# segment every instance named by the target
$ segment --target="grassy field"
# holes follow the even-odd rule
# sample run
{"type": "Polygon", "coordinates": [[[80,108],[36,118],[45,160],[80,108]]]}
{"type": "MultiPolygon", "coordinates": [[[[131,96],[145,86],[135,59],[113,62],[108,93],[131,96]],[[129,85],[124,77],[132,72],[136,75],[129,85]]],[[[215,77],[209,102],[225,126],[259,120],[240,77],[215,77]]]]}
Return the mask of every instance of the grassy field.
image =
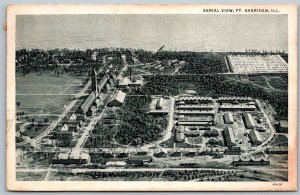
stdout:
{"type": "Polygon", "coordinates": [[[25,114],[34,114],[55,113],[55,111],[59,110],[58,114],[62,112],[61,108],[66,105],[70,102],[73,94],[78,93],[81,88],[83,84],[83,79],[78,79],[67,75],[57,76],[52,73],[32,73],[16,77],[16,102],[20,103],[18,110],[25,112],[25,114]],[[54,95],[56,94],[68,94],[66,95],[54,95]],[[39,95],[33,95],[35,94],[41,94],[39,95]]]}
{"type": "Polygon", "coordinates": [[[16,173],[16,177],[18,181],[43,181],[45,178],[47,173],[46,171],[44,172],[18,172],[16,173]]]}
{"type": "Polygon", "coordinates": [[[77,79],[68,75],[66,75],[58,76],[53,73],[49,72],[44,72],[46,73],[31,73],[24,75],[17,75],[16,80],[17,87],[19,85],[72,85],[77,84],[75,85],[80,85],[82,84],[82,80],[81,79],[77,79]]]}
{"type": "Polygon", "coordinates": [[[288,84],[287,80],[286,80],[281,77],[267,77],[267,79],[269,83],[273,88],[287,90],[288,88],[288,84]]]}
{"type": "MultiPolygon", "coordinates": [[[[58,114],[54,111],[64,108],[64,105],[68,105],[71,101],[72,96],[21,96],[17,95],[16,100],[18,102],[21,104],[18,110],[21,111],[25,112],[25,114],[43,114],[47,113],[47,114],[51,113],[54,114],[54,113],[58,114]]],[[[63,112],[61,110],[59,113],[63,112]]]]}
{"type": "Polygon", "coordinates": [[[268,84],[265,77],[263,76],[249,76],[249,81],[257,85],[259,85],[263,87],[269,88],[268,84]]]}
{"type": "Polygon", "coordinates": [[[271,139],[270,145],[275,146],[288,146],[288,140],[287,136],[280,134],[275,134],[275,135],[272,140],[271,139]]]}

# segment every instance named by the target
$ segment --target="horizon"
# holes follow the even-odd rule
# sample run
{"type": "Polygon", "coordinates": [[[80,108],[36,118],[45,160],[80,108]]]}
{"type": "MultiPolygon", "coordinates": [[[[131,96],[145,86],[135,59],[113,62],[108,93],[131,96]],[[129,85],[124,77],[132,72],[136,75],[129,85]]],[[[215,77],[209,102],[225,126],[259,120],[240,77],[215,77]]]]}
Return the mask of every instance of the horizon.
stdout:
{"type": "Polygon", "coordinates": [[[217,52],[243,52],[247,49],[253,50],[282,51],[288,51],[287,15],[196,15],[120,15],[115,14],[111,15],[23,15],[17,16],[16,31],[16,49],[53,49],[57,48],[78,49],[83,50],[101,48],[125,48],[142,49],[151,51],[155,51],[165,44],[165,50],[178,51],[183,51],[206,52],[212,51],[217,52]]]}
{"type": "MultiPolygon", "coordinates": [[[[86,52],[88,50],[95,50],[108,49],[112,49],[112,51],[116,51],[117,49],[121,49],[127,51],[137,51],[141,50],[149,52],[158,52],[155,50],[147,50],[142,48],[136,49],[132,48],[114,47],[106,47],[100,48],[102,47],[98,48],[88,48],[84,49],[76,48],[55,48],[51,49],[33,48],[22,48],[16,49],[16,51],[25,50],[30,50],[28,51],[35,50],[49,51],[58,50],[62,51],[60,50],[78,51],[82,51],[86,52]]],[[[205,53],[249,53],[249,54],[253,53],[257,54],[258,53],[264,54],[265,53],[275,54],[279,53],[288,54],[288,52],[284,50],[280,51],[281,50],[273,51],[266,51],[268,50],[260,51],[261,50],[251,51],[256,49],[251,49],[248,51],[200,51],[182,50],[175,50],[167,49],[163,49],[159,52],[186,52],[205,53]]]]}

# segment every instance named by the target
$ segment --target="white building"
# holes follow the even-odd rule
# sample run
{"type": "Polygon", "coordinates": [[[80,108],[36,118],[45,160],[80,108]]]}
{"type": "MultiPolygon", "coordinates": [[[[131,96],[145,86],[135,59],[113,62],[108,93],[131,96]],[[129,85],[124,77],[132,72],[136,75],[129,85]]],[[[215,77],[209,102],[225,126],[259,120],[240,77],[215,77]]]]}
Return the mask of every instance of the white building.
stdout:
{"type": "Polygon", "coordinates": [[[110,103],[109,101],[108,106],[112,107],[115,106],[122,106],[125,100],[126,94],[127,93],[125,93],[120,90],[118,90],[112,97],[110,100],[110,103]]]}

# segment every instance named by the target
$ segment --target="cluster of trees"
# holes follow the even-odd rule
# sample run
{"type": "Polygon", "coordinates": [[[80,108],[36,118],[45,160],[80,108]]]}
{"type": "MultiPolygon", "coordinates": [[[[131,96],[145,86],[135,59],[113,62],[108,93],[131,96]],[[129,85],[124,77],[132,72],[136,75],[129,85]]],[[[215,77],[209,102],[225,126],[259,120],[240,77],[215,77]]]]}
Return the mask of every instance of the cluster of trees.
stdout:
{"type": "Polygon", "coordinates": [[[232,181],[233,178],[232,177],[236,175],[236,171],[232,170],[232,171],[210,170],[166,170],[162,175],[162,177],[167,179],[169,181],[184,181],[197,180],[202,181],[206,179],[208,181],[232,181]]]}
{"type": "Polygon", "coordinates": [[[88,138],[87,143],[86,141],[85,147],[90,148],[97,148],[108,147],[112,147],[111,141],[112,137],[112,135],[108,134],[103,133],[105,134],[101,135],[94,135],[88,138]]]}
{"type": "Polygon", "coordinates": [[[187,63],[184,67],[179,70],[179,72],[183,73],[194,74],[200,74],[213,73],[228,72],[227,68],[226,63],[224,58],[225,56],[214,53],[202,52],[180,51],[162,51],[155,53],[150,51],[138,50],[139,51],[135,51],[135,53],[138,59],[143,63],[147,63],[152,62],[156,60],[164,61],[165,60],[178,59],[176,60],[188,62],[187,63]]]}
{"type": "Polygon", "coordinates": [[[133,89],[129,92],[132,94],[145,95],[175,95],[179,94],[180,90],[180,86],[179,86],[175,83],[166,83],[158,81],[154,82],[148,82],[140,88],[133,89]]]}
{"type": "Polygon", "coordinates": [[[195,180],[202,181],[206,180],[207,181],[231,181],[236,180],[237,172],[234,170],[230,171],[212,170],[167,170],[163,172],[157,171],[135,171],[105,172],[93,172],[85,173],[85,174],[93,177],[93,179],[106,179],[118,177],[123,177],[132,180],[143,180],[143,178],[162,178],[168,181],[190,181],[195,180]]]}
{"type": "MultiPolygon", "coordinates": [[[[90,148],[98,148],[107,147],[111,147],[113,146],[112,141],[113,136],[115,128],[116,127],[111,127],[110,125],[104,124],[104,122],[103,120],[99,120],[96,124],[92,132],[92,134],[88,139],[85,144],[85,147],[90,148]]],[[[115,121],[112,122],[115,123],[115,121]]]]}
{"type": "Polygon", "coordinates": [[[224,56],[215,54],[198,54],[193,56],[186,62],[188,62],[184,67],[179,70],[179,72],[183,73],[192,74],[198,74],[217,73],[228,72],[224,56]]]}
{"type": "Polygon", "coordinates": [[[81,65],[93,65],[102,64],[104,57],[111,57],[109,62],[113,64],[121,64],[122,60],[121,56],[125,55],[127,60],[130,62],[132,61],[132,56],[131,52],[127,49],[117,48],[112,49],[110,48],[103,48],[99,49],[76,50],[62,49],[57,49],[49,50],[35,49],[29,50],[25,49],[17,50],[16,53],[16,64],[17,70],[21,70],[25,74],[37,70],[47,70],[51,71],[59,69],[58,68],[57,64],[80,65],[80,67],[74,66],[68,68],[64,67],[66,70],[64,71],[72,71],[82,69],[81,65]],[[91,57],[95,54],[95,58],[91,57]]]}
{"type": "Polygon", "coordinates": [[[35,137],[39,131],[40,130],[46,125],[40,122],[36,123],[38,124],[33,124],[34,120],[33,121],[33,122],[27,126],[26,125],[26,130],[22,132],[20,130],[20,135],[23,136],[35,137]]]}
{"type": "Polygon", "coordinates": [[[21,111],[23,112],[18,112],[16,113],[17,119],[18,119],[24,116],[25,114],[25,112],[21,111]]]}
{"type": "Polygon", "coordinates": [[[153,120],[147,113],[151,100],[151,96],[128,96],[124,105],[118,113],[118,118],[123,122],[118,128],[118,130],[114,138],[118,142],[122,144],[131,145],[142,145],[145,143],[152,142],[156,140],[160,137],[163,130],[165,128],[166,122],[162,122],[163,126],[159,126],[159,124],[154,124],[149,121],[153,120]]]}
{"type": "Polygon", "coordinates": [[[238,82],[237,80],[236,82],[228,81],[224,76],[220,75],[204,75],[203,78],[206,78],[201,81],[201,88],[198,88],[199,92],[205,88],[209,90],[214,89],[214,94],[220,96],[224,95],[237,96],[245,96],[267,100],[272,104],[275,109],[277,114],[276,118],[283,118],[288,116],[288,92],[281,92],[277,91],[267,90],[263,88],[255,86],[250,83],[238,82]]]}
{"type": "Polygon", "coordinates": [[[212,131],[208,130],[204,132],[204,137],[215,137],[219,136],[219,132],[216,130],[210,130],[212,131]]]}
{"type": "MultiPolygon", "coordinates": [[[[172,87],[176,89],[171,92],[174,94],[178,94],[180,88],[176,82],[194,82],[196,86],[198,86],[197,90],[200,95],[203,90],[211,92],[210,96],[245,96],[267,100],[272,104],[277,114],[276,119],[285,118],[288,116],[288,93],[283,91],[277,91],[267,90],[261,87],[254,85],[250,83],[241,82],[227,79],[225,75],[216,75],[210,74],[212,75],[153,75],[147,76],[146,80],[149,82],[142,87],[147,89],[140,89],[143,91],[148,91],[154,94],[161,92],[161,94],[165,94],[164,90],[169,91],[168,89],[172,87]]],[[[285,80],[286,75],[282,74],[282,75],[285,80]]]]}
{"type": "Polygon", "coordinates": [[[106,158],[113,158],[114,156],[110,153],[90,153],[91,161],[93,163],[99,163],[103,164],[106,163],[107,159],[106,161],[106,158]]]}
{"type": "Polygon", "coordinates": [[[135,179],[144,178],[148,177],[147,178],[151,177],[152,178],[159,178],[159,175],[162,173],[158,171],[121,171],[119,172],[94,172],[84,173],[86,174],[93,177],[93,179],[107,179],[117,177],[124,177],[124,178],[133,180],[135,179]]]}

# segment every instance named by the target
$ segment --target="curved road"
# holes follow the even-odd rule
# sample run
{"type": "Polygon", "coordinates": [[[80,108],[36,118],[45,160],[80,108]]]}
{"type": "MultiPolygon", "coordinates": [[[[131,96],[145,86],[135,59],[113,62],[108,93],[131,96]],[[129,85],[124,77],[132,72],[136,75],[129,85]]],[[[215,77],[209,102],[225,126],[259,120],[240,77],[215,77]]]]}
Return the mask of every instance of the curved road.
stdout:
{"type": "Polygon", "coordinates": [[[170,97],[171,104],[170,102],[170,104],[169,119],[165,134],[164,135],[162,139],[156,141],[149,144],[147,144],[139,148],[140,150],[147,149],[153,146],[158,146],[160,148],[159,144],[160,144],[166,141],[171,138],[172,134],[172,131],[174,123],[174,111],[175,101],[174,97],[170,97]]]}

